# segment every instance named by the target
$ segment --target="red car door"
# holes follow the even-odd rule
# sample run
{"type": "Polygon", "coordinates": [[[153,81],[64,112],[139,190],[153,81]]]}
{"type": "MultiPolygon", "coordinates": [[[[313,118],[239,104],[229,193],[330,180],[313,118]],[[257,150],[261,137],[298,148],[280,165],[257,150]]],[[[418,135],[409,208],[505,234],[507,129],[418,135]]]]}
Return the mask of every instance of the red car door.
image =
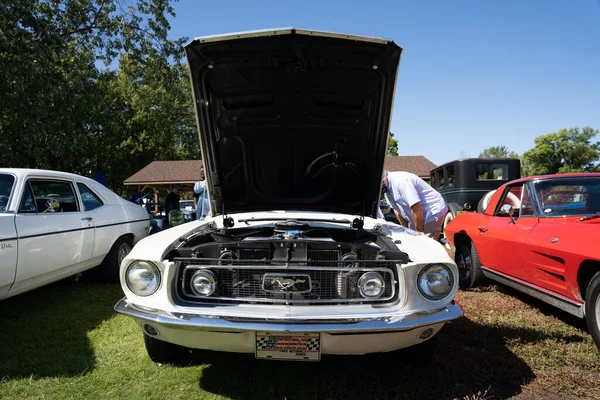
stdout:
{"type": "Polygon", "coordinates": [[[479,227],[481,248],[479,250],[484,268],[488,269],[526,281],[531,283],[534,272],[529,264],[526,243],[527,239],[538,224],[538,220],[529,195],[529,187],[527,182],[521,182],[507,187],[502,195],[493,215],[489,217],[488,223],[479,227]],[[500,210],[505,204],[513,207],[513,216],[503,215],[500,210]]]}

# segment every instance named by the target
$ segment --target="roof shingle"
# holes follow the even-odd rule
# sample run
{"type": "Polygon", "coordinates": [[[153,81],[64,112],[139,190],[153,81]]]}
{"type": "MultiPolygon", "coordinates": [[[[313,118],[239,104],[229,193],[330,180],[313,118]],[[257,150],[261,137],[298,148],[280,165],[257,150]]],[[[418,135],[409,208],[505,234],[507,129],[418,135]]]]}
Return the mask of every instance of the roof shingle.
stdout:
{"type": "Polygon", "coordinates": [[[201,179],[200,169],[203,164],[203,160],[183,160],[181,161],[154,161],[133,175],[126,179],[123,183],[127,185],[170,184],[181,183],[181,184],[190,183],[194,183],[201,179]]]}
{"type": "Polygon", "coordinates": [[[389,171],[404,171],[413,173],[422,178],[429,178],[430,170],[436,167],[436,165],[424,156],[418,155],[420,156],[387,156],[384,164],[384,168],[389,171]]]}

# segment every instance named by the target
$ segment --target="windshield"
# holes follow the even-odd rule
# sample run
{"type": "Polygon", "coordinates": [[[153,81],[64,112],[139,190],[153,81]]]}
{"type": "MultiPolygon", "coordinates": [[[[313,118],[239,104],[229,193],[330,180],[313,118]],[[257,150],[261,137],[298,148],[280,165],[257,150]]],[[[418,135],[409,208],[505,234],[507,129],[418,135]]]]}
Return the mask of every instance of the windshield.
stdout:
{"type": "Polygon", "coordinates": [[[597,214],[600,210],[600,177],[596,176],[588,177],[560,178],[535,183],[535,190],[543,216],[575,216],[597,214]]]}
{"type": "Polygon", "coordinates": [[[12,190],[15,178],[11,175],[5,174],[0,174],[0,212],[5,212],[8,206],[8,201],[10,197],[12,190]]]}

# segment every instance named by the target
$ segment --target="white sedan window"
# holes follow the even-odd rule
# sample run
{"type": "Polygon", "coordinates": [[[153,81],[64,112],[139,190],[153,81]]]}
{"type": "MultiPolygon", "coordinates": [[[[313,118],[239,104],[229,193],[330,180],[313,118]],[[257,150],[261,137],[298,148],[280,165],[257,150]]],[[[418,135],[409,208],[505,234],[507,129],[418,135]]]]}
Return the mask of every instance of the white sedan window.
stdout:
{"type": "Polygon", "coordinates": [[[13,176],[6,174],[0,174],[0,212],[5,212],[8,206],[8,201],[10,197],[12,190],[13,185],[15,180],[13,176]]]}
{"type": "Polygon", "coordinates": [[[86,185],[82,183],[77,183],[78,188],[81,195],[84,211],[90,211],[94,209],[98,208],[104,205],[103,201],[86,185]]]}
{"type": "Polygon", "coordinates": [[[35,201],[32,193],[29,184],[26,184],[24,191],[19,208],[19,213],[37,213],[35,201]]]}
{"type": "MultiPolygon", "coordinates": [[[[72,184],[66,181],[40,180],[30,180],[29,185],[33,193],[34,203],[38,213],[49,212],[78,212],[79,210],[72,184]]],[[[22,200],[25,200],[28,194],[26,193],[22,200]]]]}

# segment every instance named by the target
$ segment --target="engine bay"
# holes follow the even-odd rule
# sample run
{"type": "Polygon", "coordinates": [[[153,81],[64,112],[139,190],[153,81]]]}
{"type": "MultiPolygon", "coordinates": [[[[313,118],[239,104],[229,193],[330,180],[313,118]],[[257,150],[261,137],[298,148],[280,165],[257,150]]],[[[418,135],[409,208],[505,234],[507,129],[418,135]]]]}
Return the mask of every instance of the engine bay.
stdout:
{"type": "Polygon", "coordinates": [[[399,250],[394,242],[387,236],[378,232],[299,221],[287,220],[247,228],[223,229],[207,226],[181,239],[181,244],[168,256],[176,263],[177,273],[176,296],[182,303],[191,304],[239,303],[332,304],[365,303],[380,304],[392,301],[397,297],[399,289],[398,264],[404,264],[410,261],[407,254],[399,250]]]}
{"type": "Polygon", "coordinates": [[[390,238],[377,232],[341,227],[332,228],[294,220],[287,220],[250,228],[218,229],[205,226],[202,230],[195,232],[190,236],[181,238],[182,243],[168,258],[183,258],[257,260],[280,262],[306,262],[322,260],[349,262],[357,260],[392,260],[398,263],[406,263],[410,261],[408,255],[400,250],[390,238]],[[315,257],[315,251],[328,251],[339,253],[339,257],[327,258],[322,254],[315,257]]]}

